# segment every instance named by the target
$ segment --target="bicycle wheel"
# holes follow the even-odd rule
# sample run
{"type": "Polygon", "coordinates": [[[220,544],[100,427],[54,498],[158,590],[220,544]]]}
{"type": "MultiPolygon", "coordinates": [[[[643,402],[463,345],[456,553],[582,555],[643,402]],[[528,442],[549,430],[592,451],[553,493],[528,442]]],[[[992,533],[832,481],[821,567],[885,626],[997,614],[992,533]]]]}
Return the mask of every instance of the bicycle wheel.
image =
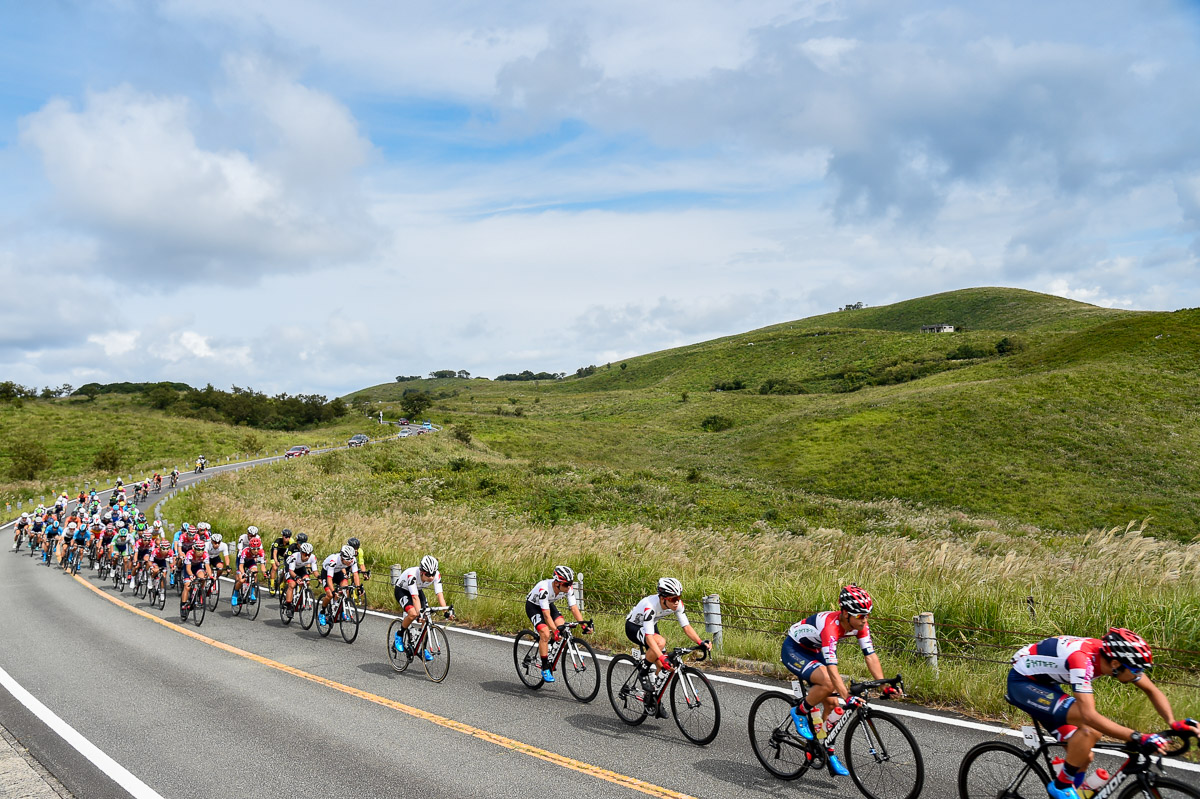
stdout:
{"type": "Polygon", "coordinates": [[[450,664],[450,649],[448,639],[443,626],[435,624],[429,624],[425,638],[423,650],[421,654],[427,676],[431,681],[439,683],[445,679],[448,673],[450,664]],[[425,652],[429,653],[433,657],[426,657],[425,652]]]}
{"type": "Polygon", "coordinates": [[[597,696],[600,686],[600,678],[598,662],[591,646],[587,642],[572,638],[560,660],[560,671],[571,694],[579,701],[589,703],[597,696]]]}
{"type": "Polygon", "coordinates": [[[357,623],[361,624],[366,615],[367,607],[365,588],[362,594],[354,598],[354,603],[357,623]]]}
{"type": "Polygon", "coordinates": [[[920,749],[914,737],[900,720],[885,712],[871,709],[868,714],[857,713],[847,728],[843,745],[846,765],[855,784],[868,799],[915,799],[921,792],[924,781],[924,767],[920,749]]]}
{"type": "Polygon", "coordinates": [[[635,726],[641,724],[646,718],[646,712],[644,690],[639,679],[638,664],[631,656],[622,654],[614,657],[607,671],[607,690],[611,705],[618,716],[625,723],[635,726]]]}
{"type": "MultiPolygon", "coordinates": [[[[294,614],[293,607],[286,600],[286,586],[279,594],[279,612],[281,623],[285,626],[289,626],[294,614]]],[[[293,601],[299,598],[298,594],[300,590],[298,587],[293,587],[293,601]]]]}
{"type": "Polygon", "coordinates": [[[196,591],[204,591],[204,586],[202,585],[193,589],[193,598],[191,614],[194,622],[196,626],[201,626],[204,620],[206,613],[206,604],[203,600],[203,593],[200,594],[201,600],[196,602],[194,598],[196,591]]]}
{"type": "Polygon", "coordinates": [[[316,614],[315,600],[309,587],[306,585],[301,588],[296,589],[303,592],[299,600],[299,612],[300,622],[303,629],[307,630],[311,628],[314,622],[316,614]]]}
{"type": "Polygon", "coordinates": [[[344,641],[349,644],[353,643],[356,639],[359,627],[359,618],[355,601],[352,598],[348,597],[344,600],[339,619],[339,631],[344,641]]]}
{"type": "Polygon", "coordinates": [[[789,780],[797,779],[807,771],[809,766],[808,743],[796,730],[791,711],[796,701],[790,696],[781,692],[768,692],[759,695],[752,704],[749,714],[748,725],[751,744],[757,758],[766,770],[780,779],[789,780]]]}
{"type": "Polygon", "coordinates": [[[149,583],[148,576],[143,572],[139,574],[135,589],[135,595],[143,599],[147,596],[149,583]]]}
{"type": "Polygon", "coordinates": [[[210,580],[209,590],[207,597],[208,610],[213,611],[217,609],[221,591],[219,579],[210,580]]]}
{"type": "Polygon", "coordinates": [[[246,617],[251,620],[256,619],[261,606],[260,595],[261,588],[257,583],[257,579],[252,579],[244,589],[246,617]]]}
{"type": "Polygon", "coordinates": [[[242,587],[233,587],[231,594],[231,608],[234,616],[240,616],[245,607],[245,590],[244,583],[242,587]],[[232,601],[236,599],[236,602],[232,601]]]}
{"type": "Polygon", "coordinates": [[[968,751],[961,762],[958,774],[959,799],[994,799],[1001,796],[1011,799],[1043,799],[1046,795],[1046,786],[1050,781],[1035,753],[1004,741],[989,741],[977,745],[968,751]]]}
{"type": "Polygon", "coordinates": [[[541,671],[539,648],[539,636],[532,630],[522,630],[515,638],[513,651],[514,663],[519,678],[526,687],[536,690],[544,684],[541,671]]]}
{"type": "Polygon", "coordinates": [[[720,709],[717,697],[710,683],[704,673],[691,667],[682,667],[671,685],[670,700],[677,725],[684,736],[697,745],[707,745],[718,735],[720,722],[720,709]]]}
{"type": "Polygon", "coordinates": [[[1155,774],[1151,771],[1146,776],[1150,785],[1148,792],[1144,792],[1136,779],[1119,795],[1119,799],[1140,799],[1148,795],[1154,799],[1200,799],[1200,792],[1188,785],[1172,778],[1155,774]]]}
{"type": "Polygon", "coordinates": [[[402,633],[402,623],[400,619],[395,619],[390,625],[388,630],[386,643],[389,660],[391,666],[396,672],[401,673],[405,671],[411,662],[411,657],[406,653],[398,650],[395,645],[396,635],[402,633]]]}
{"type": "Polygon", "coordinates": [[[158,591],[156,595],[158,607],[160,611],[165,609],[167,590],[166,578],[161,572],[159,576],[158,591]]]}
{"type": "Polygon", "coordinates": [[[329,605],[324,608],[319,607],[319,603],[316,609],[317,621],[317,631],[321,637],[327,637],[332,630],[334,620],[334,615],[338,608],[339,601],[336,597],[330,601],[329,605]]]}

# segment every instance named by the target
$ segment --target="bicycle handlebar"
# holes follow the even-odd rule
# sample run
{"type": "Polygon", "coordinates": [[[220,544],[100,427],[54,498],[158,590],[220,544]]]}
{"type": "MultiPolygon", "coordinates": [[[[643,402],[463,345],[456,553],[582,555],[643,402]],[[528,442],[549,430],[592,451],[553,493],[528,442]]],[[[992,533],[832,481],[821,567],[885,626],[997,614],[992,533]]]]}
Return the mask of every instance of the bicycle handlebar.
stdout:
{"type": "Polygon", "coordinates": [[[685,656],[697,652],[702,652],[701,661],[708,659],[710,652],[708,648],[703,644],[690,647],[677,647],[672,650],[669,659],[678,662],[685,656]]]}
{"type": "Polygon", "coordinates": [[[849,688],[849,693],[853,696],[861,696],[870,690],[888,685],[898,689],[902,693],[904,693],[904,686],[901,674],[897,674],[895,677],[878,680],[874,680],[859,682],[851,681],[849,688]]]}

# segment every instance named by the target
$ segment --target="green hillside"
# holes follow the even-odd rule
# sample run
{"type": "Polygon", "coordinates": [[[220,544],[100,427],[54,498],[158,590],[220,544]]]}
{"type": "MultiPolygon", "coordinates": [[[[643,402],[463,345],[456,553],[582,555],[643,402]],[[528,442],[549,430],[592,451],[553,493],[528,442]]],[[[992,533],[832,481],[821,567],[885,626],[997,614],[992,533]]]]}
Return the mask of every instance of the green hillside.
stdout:
{"type": "MultiPolygon", "coordinates": [[[[630,359],[623,364],[603,365],[591,376],[541,384],[459,380],[384,384],[346,397],[377,402],[392,416],[405,388],[433,389],[435,420],[469,423],[475,440],[512,457],[624,469],[694,470],[760,481],[774,489],[794,489],[848,499],[899,499],[1014,519],[1054,529],[1083,530],[1151,517],[1150,531],[1190,540],[1200,524],[1200,480],[1191,466],[1200,454],[1199,310],[1149,313],[1110,310],[1026,291],[988,288],[953,292],[877,308],[839,312],[630,359]],[[962,334],[921,334],[919,325],[945,322],[967,328],[962,334]],[[701,424],[714,415],[729,420],[730,429],[708,433],[701,424]],[[768,380],[805,393],[760,394],[768,380]],[[1017,345],[1002,356],[995,348],[1002,338],[1017,345]],[[946,357],[964,348],[976,357],[946,357]],[[741,390],[711,390],[741,384],[741,390]]],[[[807,520],[779,519],[780,526],[803,529],[807,520]]]]}

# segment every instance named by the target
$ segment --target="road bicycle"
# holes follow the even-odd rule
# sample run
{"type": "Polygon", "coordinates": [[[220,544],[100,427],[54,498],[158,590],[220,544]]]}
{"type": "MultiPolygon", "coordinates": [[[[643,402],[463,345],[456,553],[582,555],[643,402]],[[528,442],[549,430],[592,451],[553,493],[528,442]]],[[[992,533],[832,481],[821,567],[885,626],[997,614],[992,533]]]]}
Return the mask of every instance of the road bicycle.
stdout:
{"type": "Polygon", "coordinates": [[[178,476],[173,473],[170,477],[170,488],[173,489],[177,487],[178,481],[178,476]]]}
{"type": "Polygon", "coordinates": [[[720,709],[718,699],[707,677],[699,670],[682,664],[683,658],[693,653],[702,653],[702,660],[708,657],[708,647],[700,645],[692,647],[676,647],[667,656],[671,669],[656,673],[640,671],[644,661],[644,651],[641,647],[614,657],[607,672],[607,687],[610,703],[621,720],[632,726],[640,725],[650,714],[665,718],[669,688],[669,705],[680,731],[691,742],[703,746],[715,739],[720,726],[720,709]]]}
{"type": "MultiPolygon", "coordinates": [[[[361,584],[357,586],[351,586],[351,595],[355,603],[356,613],[358,622],[361,623],[365,617],[367,605],[365,585],[361,584]]],[[[363,570],[359,572],[361,581],[364,583],[370,578],[371,574],[370,570],[363,570]]]]}
{"type": "Polygon", "coordinates": [[[19,527],[16,532],[17,532],[12,552],[17,553],[19,552],[22,545],[28,536],[24,528],[19,527]]]}
{"type": "Polygon", "coordinates": [[[181,620],[185,620],[189,615],[196,626],[202,625],[205,617],[207,608],[204,599],[207,595],[209,578],[204,577],[192,579],[189,594],[189,602],[185,605],[181,597],[181,620]],[[200,601],[196,601],[196,597],[201,597],[200,601]]]}
{"type": "Polygon", "coordinates": [[[401,618],[396,618],[389,627],[386,642],[390,665],[396,672],[403,673],[419,653],[428,679],[440,683],[447,677],[450,663],[450,648],[444,625],[432,622],[433,612],[445,611],[448,618],[453,615],[453,605],[435,607],[425,606],[405,632],[401,618]],[[398,637],[403,639],[403,649],[397,646],[398,637]]]}
{"type": "Polygon", "coordinates": [[[327,637],[332,630],[334,623],[338,624],[341,636],[346,643],[353,643],[357,636],[359,627],[359,622],[355,603],[348,593],[346,587],[338,586],[334,591],[327,607],[316,609],[317,621],[317,630],[321,637],[327,637]]]}
{"type": "MultiPolygon", "coordinates": [[[[548,659],[551,665],[551,671],[559,671],[572,695],[581,702],[590,702],[597,696],[600,686],[600,671],[594,651],[588,643],[574,636],[571,630],[583,623],[592,626],[593,621],[586,622],[571,622],[563,625],[559,639],[550,641],[548,645],[548,659]]],[[[544,684],[539,649],[539,636],[537,632],[527,629],[518,633],[514,641],[514,661],[519,678],[526,687],[537,690],[544,684]]]]}
{"type": "Polygon", "coordinates": [[[290,624],[295,615],[299,614],[302,628],[307,630],[311,627],[315,616],[315,601],[308,579],[301,579],[296,581],[293,591],[293,598],[291,603],[286,602],[286,580],[281,591],[279,606],[280,620],[285,626],[290,624]]]}
{"type": "Polygon", "coordinates": [[[220,571],[218,571],[216,578],[210,578],[206,596],[207,608],[208,612],[214,612],[218,606],[221,593],[220,571]]]}
{"type": "Polygon", "coordinates": [[[235,590],[233,596],[236,600],[232,605],[233,615],[238,616],[245,612],[246,618],[252,620],[256,619],[260,609],[258,575],[256,571],[249,574],[242,581],[240,587],[235,590]]]}
{"type": "MultiPolygon", "coordinates": [[[[1049,736],[1035,719],[1033,725],[1022,727],[1024,746],[998,740],[983,742],[968,750],[960,765],[958,776],[959,796],[963,799],[995,798],[1012,799],[1042,799],[1054,772],[1051,757],[1065,746],[1049,736]]],[[[1143,797],[1154,799],[1195,799],[1200,796],[1200,791],[1163,773],[1163,757],[1176,758],[1187,753],[1196,737],[1193,733],[1168,730],[1159,733],[1162,737],[1179,740],[1179,744],[1162,755],[1144,753],[1131,743],[1099,742],[1093,749],[1123,754],[1127,758],[1092,795],[1092,799],[1132,799],[1143,797]]]]}
{"type": "Polygon", "coordinates": [[[869,691],[889,685],[903,692],[903,677],[850,683],[850,695],[860,700],[857,704],[838,707],[832,718],[815,727],[815,740],[807,740],[797,732],[795,719],[808,686],[795,681],[793,694],[776,691],[765,692],[755,699],[750,709],[748,725],[752,747],[759,761],[772,775],[785,780],[796,780],[810,770],[829,767],[828,755],[844,735],[843,760],[856,787],[869,799],[915,799],[923,789],[924,775],[923,759],[916,740],[902,722],[894,716],[869,704],[863,699],[869,691]]]}
{"type": "Polygon", "coordinates": [[[112,574],[114,586],[117,592],[122,592],[129,581],[129,575],[126,570],[125,565],[125,558],[118,555],[116,564],[112,567],[112,574]]]}
{"type": "Polygon", "coordinates": [[[153,607],[157,607],[160,611],[165,608],[167,589],[167,574],[166,569],[160,569],[158,576],[150,581],[148,586],[147,593],[149,604],[153,607]]]}
{"type": "Polygon", "coordinates": [[[140,598],[145,598],[148,592],[149,578],[149,566],[144,562],[139,562],[135,567],[131,582],[132,582],[134,596],[140,598]]]}

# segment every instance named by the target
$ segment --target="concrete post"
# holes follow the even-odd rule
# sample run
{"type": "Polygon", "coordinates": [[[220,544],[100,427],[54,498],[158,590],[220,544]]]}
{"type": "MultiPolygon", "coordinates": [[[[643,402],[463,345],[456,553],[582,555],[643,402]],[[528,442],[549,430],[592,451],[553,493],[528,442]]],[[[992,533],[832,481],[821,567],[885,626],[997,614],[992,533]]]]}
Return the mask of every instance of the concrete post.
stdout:
{"type": "Polygon", "coordinates": [[[585,612],[584,595],[584,572],[577,572],[575,588],[578,605],[581,613],[585,612]]]}
{"type": "Polygon", "coordinates": [[[477,573],[473,571],[464,574],[463,577],[464,592],[468,600],[476,600],[478,597],[477,573]]]}
{"type": "Polygon", "coordinates": [[[704,619],[707,631],[710,635],[714,649],[718,649],[722,647],[723,633],[722,618],[719,594],[713,594],[702,598],[704,619]]]}
{"type": "Polygon", "coordinates": [[[918,655],[924,658],[928,664],[936,673],[938,669],[938,646],[936,636],[936,630],[933,613],[923,612],[913,619],[917,651],[918,655]]]}

